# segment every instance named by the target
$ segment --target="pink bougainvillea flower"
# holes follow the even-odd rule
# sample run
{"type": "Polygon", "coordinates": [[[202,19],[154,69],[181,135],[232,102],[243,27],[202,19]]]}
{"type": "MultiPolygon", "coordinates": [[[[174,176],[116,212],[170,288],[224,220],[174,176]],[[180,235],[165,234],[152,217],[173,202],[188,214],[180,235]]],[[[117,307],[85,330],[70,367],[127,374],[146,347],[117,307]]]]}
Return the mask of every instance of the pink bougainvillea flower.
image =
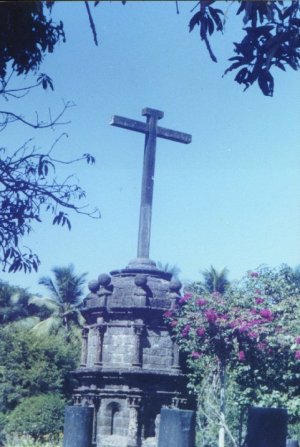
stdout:
{"type": "Polygon", "coordinates": [[[176,326],[178,322],[177,320],[172,320],[174,321],[170,321],[172,322],[170,323],[172,327],[176,327],[176,326]]]}
{"type": "Polygon", "coordinates": [[[197,335],[201,337],[205,336],[206,332],[206,330],[204,328],[200,327],[199,327],[196,332],[197,332],[197,335]]]}
{"type": "Polygon", "coordinates": [[[199,298],[196,302],[197,305],[202,306],[206,305],[207,304],[207,300],[206,300],[203,298],[199,298]]]}
{"type": "Polygon", "coordinates": [[[249,328],[248,327],[247,323],[243,322],[238,326],[237,330],[238,328],[238,332],[242,333],[247,332],[249,328]]]}
{"type": "Polygon", "coordinates": [[[296,344],[300,344],[300,336],[297,336],[295,339],[296,344]]]}
{"type": "Polygon", "coordinates": [[[181,335],[184,337],[187,337],[191,329],[190,325],[186,325],[182,331],[181,335]]]}
{"type": "Polygon", "coordinates": [[[267,343],[265,342],[260,342],[257,344],[257,348],[262,351],[264,351],[267,347],[267,343]]]}
{"type": "Polygon", "coordinates": [[[192,294],[190,293],[186,293],[183,297],[179,299],[179,304],[183,305],[184,304],[192,297],[192,294]]]}
{"type": "Polygon", "coordinates": [[[201,357],[202,355],[203,354],[197,351],[193,351],[191,354],[191,356],[193,359],[197,359],[201,357]]]}
{"type": "Polygon", "coordinates": [[[255,303],[258,304],[262,304],[264,301],[264,299],[260,297],[256,297],[255,299],[255,303]]]}
{"type": "Polygon", "coordinates": [[[168,318],[172,317],[173,313],[170,309],[168,312],[167,310],[164,314],[163,313],[164,317],[168,318]]]}
{"type": "Polygon", "coordinates": [[[295,353],[295,358],[296,360],[300,360],[300,350],[297,350],[295,353]]]}
{"type": "Polygon", "coordinates": [[[245,352],[243,351],[239,351],[238,356],[239,361],[244,362],[246,358],[245,356],[245,352]]]}
{"type": "Polygon", "coordinates": [[[225,321],[229,320],[229,316],[226,314],[219,314],[218,317],[220,320],[225,320],[225,321]]]}
{"type": "Polygon", "coordinates": [[[188,299],[192,298],[192,293],[185,293],[184,296],[185,300],[190,300],[188,299]]]}
{"type": "Polygon", "coordinates": [[[209,323],[214,323],[217,319],[218,316],[215,310],[213,309],[209,309],[204,313],[206,318],[209,323]]]}
{"type": "Polygon", "coordinates": [[[256,332],[251,331],[249,332],[248,333],[248,337],[252,339],[256,339],[258,335],[256,332]]]}
{"type": "Polygon", "coordinates": [[[271,321],[273,319],[273,315],[272,311],[271,311],[268,309],[262,309],[260,312],[260,316],[265,319],[269,321],[271,321]]]}

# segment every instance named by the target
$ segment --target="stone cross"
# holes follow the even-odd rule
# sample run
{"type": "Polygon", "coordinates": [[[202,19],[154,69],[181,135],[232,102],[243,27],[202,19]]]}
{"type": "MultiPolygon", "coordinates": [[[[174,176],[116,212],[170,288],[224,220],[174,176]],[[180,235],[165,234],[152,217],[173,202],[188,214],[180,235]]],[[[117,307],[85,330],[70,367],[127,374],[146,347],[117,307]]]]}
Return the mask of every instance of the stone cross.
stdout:
{"type": "Polygon", "coordinates": [[[140,210],[138,245],[138,249],[137,254],[138,258],[149,258],[152,208],[155,165],[156,143],[157,136],[158,137],[182,143],[189,144],[192,139],[191,135],[184,133],[164,128],[157,125],[158,120],[164,116],[164,112],[149,108],[142,109],[142,115],[147,117],[146,123],[118,116],[113,116],[110,125],[131,130],[145,134],[144,156],[143,167],[142,186],[140,210]]]}

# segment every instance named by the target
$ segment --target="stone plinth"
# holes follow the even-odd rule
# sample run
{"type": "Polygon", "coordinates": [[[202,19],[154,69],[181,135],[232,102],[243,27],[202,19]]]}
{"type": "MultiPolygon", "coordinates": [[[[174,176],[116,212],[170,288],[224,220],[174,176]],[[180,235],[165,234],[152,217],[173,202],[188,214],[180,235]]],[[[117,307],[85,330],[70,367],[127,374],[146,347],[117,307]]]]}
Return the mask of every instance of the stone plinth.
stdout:
{"type": "Polygon", "coordinates": [[[92,281],[89,286],[91,292],[84,301],[82,312],[87,322],[83,332],[81,367],[73,373],[80,383],[74,394],[74,405],[89,405],[94,408],[93,445],[99,447],[156,447],[160,411],[162,407],[175,407],[194,410],[195,402],[186,392],[186,381],[177,347],[172,339],[169,329],[165,323],[163,315],[165,311],[173,307],[180,296],[181,284],[177,281],[171,281],[171,274],[157,270],[154,262],[147,259],[138,259],[131,262],[125,269],[113,271],[110,275],[102,274],[96,281],[92,281]]]}

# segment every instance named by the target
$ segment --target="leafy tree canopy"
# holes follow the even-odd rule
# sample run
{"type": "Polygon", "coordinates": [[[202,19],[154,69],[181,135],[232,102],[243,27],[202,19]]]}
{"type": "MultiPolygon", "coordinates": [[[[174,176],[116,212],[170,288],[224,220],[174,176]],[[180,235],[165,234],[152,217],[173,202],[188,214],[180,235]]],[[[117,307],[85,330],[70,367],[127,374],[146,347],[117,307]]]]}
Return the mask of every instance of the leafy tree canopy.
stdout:
{"type": "MultiPolygon", "coordinates": [[[[225,73],[236,71],[235,81],[247,88],[257,82],[264,95],[272,96],[274,91],[274,80],[271,70],[275,67],[285,71],[287,66],[295,70],[299,70],[300,52],[300,6],[298,1],[284,2],[279,0],[249,1],[240,0],[231,3],[230,10],[236,7],[236,14],[242,16],[245,34],[241,42],[234,42],[234,55],[229,59],[232,63],[225,73]]],[[[7,73],[7,68],[10,62],[17,74],[22,74],[37,70],[45,54],[53,51],[57,42],[66,40],[62,22],[55,24],[51,18],[51,10],[56,1],[47,1],[24,3],[14,2],[4,2],[0,6],[0,23],[1,27],[0,40],[0,76],[3,80],[7,73]]],[[[217,62],[209,39],[217,32],[223,33],[227,15],[229,10],[228,3],[215,0],[199,0],[192,10],[193,15],[189,23],[190,32],[198,27],[200,38],[206,46],[212,61],[217,62]]],[[[98,43],[96,29],[88,2],[85,3],[95,43],[98,43]]],[[[95,1],[93,5],[97,6],[101,2],[95,1]]],[[[126,5],[126,0],[121,2],[126,5]]]]}
{"type": "MultiPolygon", "coordinates": [[[[268,0],[266,1],[237,1],[231,3],[231,8],[235,6],[237,10],[236,14],[243,16],[243,30],[245,34],[241,42],[234,42],[234,56],[229,59],[232,63],[225,72],[236,71],[235,81],[247,88],[257,82],[264,95],[272,96],[274,91],[274,79],[271,71],[274,67],[284,71],[289,67],[298,71],[300,64],[300,3],[296,0],[289,2],[268,0]]],[[[217,59],[213,51],[209,39],[216,32],[223,32],[226,19],[226,9],[228,12],[228,3],[214,0],[200,0],[196,7],[197,11],[190,20],[190,32],[199,26],[200,38],[205,44],[212,60],[217,63],[217,59]]]]}
{"type": "Polygon", "coordinates": [[[4,81],[10,66],[18,75],[22,74],[26,74],[30,71],[36,72],[39,68],[45,54],[53,52],[56,44],[60,41],[65,41],[65,36],[62,22],[55,24],[51,18],[51,13],[54,1],[33,1],[29,2],[11,1],[11,2],[0,2],[0,78],[4,81]]]}
{"type": "Polygon", "coordinates": [[[5,433],[20,434],[28,434],[35,438],[50,435],[52,440],[53,439],[57,438],[63,429],[64,413],[66,402],[64,398],[59,394],[44,394],[30,397],[21,402],[10,414],[5,429],[5,433]]]}
{"type": "MultiPolygon", "coordinates": [[[[71,228],[69,213],[73,211],[95,217],[99,217],[98,210],[87,211],[86,207],[79,207],[78,202],[85,197],[85,193],[71,176],[61,179],[58,174],[59,166],[73,163],[84,160],[92,164],[96,161],[91,155],[86,153],[78,160],[65,160],[55,157],[54,150],[58,139],[49,150],[39,150],[32,146],[31,139],[15,150],[4,146],[0,146],[0,263],[4,271],[14,272],[22,270],[26,271],[37,270],[40,262],[37,254],[21,245],[21,240],[32,231],[33,224],[42,222],[45,212],[52,215],[52,224],[71,228]]],[[[55,45],[65,39],[62,22],[55,24],[51,18],[53,1],[13,2],[0,2],[0,99],[7,101],[19,100],[33,89],[40,87],[44,89],[54,88],[52,80],[45,74],[38,73],[35,83],[15,88],[11,85],[13,74],[22,75],[37,73],[45,55],[54,51],[55,45]]],[[[33,129],[42,129],[64,124],[60,119],[72,104],[66,103],[59,114],[46,122],[39,119],[38,114],[35,123],[28,120],[23,116],[10,110],[0,109],[0,132],[4,132],[7,126],[18,122],[33,129]]]]}
{"type": "Polygon", "coordinates": [[[89,212],[79,207],[75,202],[85,197],[85,191],[69,178],[68,181],[57,179],[56,168],[61,164],[78,162],[85,159],[89,163],[94,163],[94,158],[88,154],[84,154],[82,158],[68,162],[54,158],[51,150],[45,153],[30,147],[27,143],[9,155],[3,147],[0,162],[0,260],[4,270],[8,268],[9,272],[38,270],[39,257],[29,249],[20,246],[20,240],[32,231],[33,224],[42,222],[43,211],[53,215],[52,224],[65,226],[71,229],[71,224],[68,212],[73,211],[95,217],[99,216],[97,209],[89,212]]]}
{"type": "Polygon", "coordinates": [[[47,393],[59,392],[68,397],[71,390],[69,372],[77,367],[79,359],[79,352],[80,348],[77,339],[73,339],[67,344],[62,337],[48,336],[38,336],[30,331],[11,325],[0,329],[0,411],[7,412],[12,410],[27,397],[47,393]]]}

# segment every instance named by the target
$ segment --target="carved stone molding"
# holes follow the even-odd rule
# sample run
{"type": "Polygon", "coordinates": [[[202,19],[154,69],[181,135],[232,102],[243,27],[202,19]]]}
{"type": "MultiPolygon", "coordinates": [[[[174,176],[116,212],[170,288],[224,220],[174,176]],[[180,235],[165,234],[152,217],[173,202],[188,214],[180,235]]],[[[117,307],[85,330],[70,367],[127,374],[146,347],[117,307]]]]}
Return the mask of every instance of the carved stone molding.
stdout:
{"type": "Polygon", "coordinates": [[[180,370],[179,355],[179,349],[178,345],[174,339],[172,341],[172,364],[171,368],[173,369],[180,370]]]}
{"type": "Polygon", "coordinates": [[[89,328],[86,327],[82,329],[82,346],[81,357],[81,361],[80,365],[81,367],[85,367],[87,363],[88,347],[88,340],[89,328]]]}
{"type": "Polygon", "coordinates": [[[132,366],[137,367],[142,367],[142,336],[145,328],[143,324],[134,324],[133,327],[134,329],[135,339],[134,356],[132,366]]]}
{"type": "Polygon", "coordinates": [[[128,438],[127,447],[139,447],[140,429],[140,419],[141,401],[142,401],[140,397],[132,396],[128,396],[129,415],[128,438]]]}
{"type": "Polygon", "coordinates": [[[97,325],[95,329],[96,331],[97,337],[97,341],[96,358],[94,364],[97,366],[102,366],[103,364],[103,349],[104,335],[107,329],[107,325],[105,324],[99,324],[101,325],[97,325]]]}

